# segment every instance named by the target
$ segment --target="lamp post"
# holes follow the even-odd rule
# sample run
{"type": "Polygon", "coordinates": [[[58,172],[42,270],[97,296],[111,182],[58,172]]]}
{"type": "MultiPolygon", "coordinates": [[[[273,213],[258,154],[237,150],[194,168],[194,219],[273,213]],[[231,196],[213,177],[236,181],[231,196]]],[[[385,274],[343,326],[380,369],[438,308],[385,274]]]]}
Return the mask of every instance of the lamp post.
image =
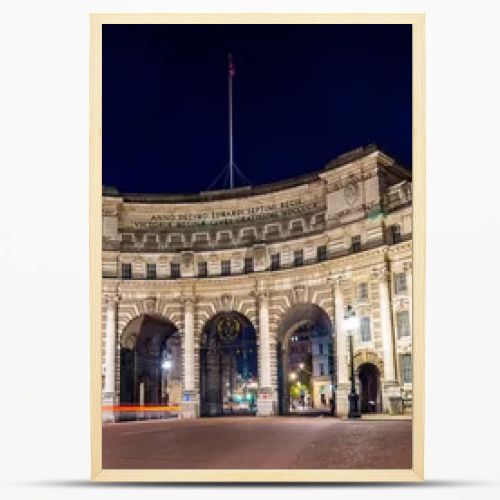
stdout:
{"type": "Polygon", "coordinates": [[[353,331],[357,329],[359,325],[359,318],[357,317],[355,312],[349,304],[345,316],[346,329],[348,330],[350,355],[350,368],[351,390],[348,396],[349,404],[348,419],[360,418],[361,414],[359,408],[359,397],[356,391],[354,368],[353,338],[353,331]]]}

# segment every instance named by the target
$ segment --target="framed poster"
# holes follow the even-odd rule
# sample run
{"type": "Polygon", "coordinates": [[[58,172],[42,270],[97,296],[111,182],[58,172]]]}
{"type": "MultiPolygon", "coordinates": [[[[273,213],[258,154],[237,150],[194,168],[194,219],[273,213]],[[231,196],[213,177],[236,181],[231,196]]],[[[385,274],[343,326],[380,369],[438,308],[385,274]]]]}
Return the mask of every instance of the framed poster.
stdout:
{"type": "Polygon", "coordinates": [[[91,15],[90,140],[91,369],[92,479],[99,481],[237,482],[417,481],[423,480],[424,379],[425,184],[424,16],[420,14],[236,15],[96,14],[91,15]]]}

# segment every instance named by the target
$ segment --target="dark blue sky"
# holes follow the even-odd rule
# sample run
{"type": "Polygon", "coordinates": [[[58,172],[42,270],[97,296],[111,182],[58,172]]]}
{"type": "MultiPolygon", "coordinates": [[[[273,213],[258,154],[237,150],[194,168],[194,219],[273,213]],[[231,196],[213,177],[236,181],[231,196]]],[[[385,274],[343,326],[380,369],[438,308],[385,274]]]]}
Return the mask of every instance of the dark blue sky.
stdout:
{"type": "Polygon", "coordinates": [[[374,142],[411,168],[412,143],[411,108],[411,25],[104,25],[103,30],[103,184],[116,187],[123,192],[196,192],[207,189],[228,160],[227,133],[227,53],[232,52],[236,70],[234,85],[234,106],[235,162],[254,185],[295,176],[321,169],[330,159],[353,148],[374,142]]]}

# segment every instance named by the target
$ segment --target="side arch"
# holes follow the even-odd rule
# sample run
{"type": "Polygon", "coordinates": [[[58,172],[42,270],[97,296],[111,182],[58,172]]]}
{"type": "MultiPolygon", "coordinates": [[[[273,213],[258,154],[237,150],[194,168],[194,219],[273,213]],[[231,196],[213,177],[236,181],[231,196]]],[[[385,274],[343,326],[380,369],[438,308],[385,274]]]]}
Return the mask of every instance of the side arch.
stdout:
{"type": "MultiPolygon", "coordinates": [[[[119,398],[120,404],[157,405],[171,402],[180,403],[182,397],[183,363],[182,340],[180,332],[174,323],[149,307],[149,313],[143,313],[130,320],[121,331],[118,348],[119,372],[119,398]]],[[[138,416],[124,415],[130,419],[138,416]]]]}
{"type": "Polygon", "coordinates": [[[118,312],[118,340],[121,344],[121,337],[125,328],[135,319],[144,315],[149,315],[164,319],[174,325],[177,330],[182,333],[184,329],[183,313],[182,304],[169,300],[152,297],[128,301],[128,300],[119,301],[118,312]]]}
{"type": "Polygon", "coordinates": [[[309,302],[300,302],[292,305],[281,315],[276,331],[276,344],[275,353],[277,366],[275,383],[277,390],[279,414],[287,414],[294,405],[295,396],[291,396],[293,389],[288,378],[294,375],[300,379],[304,372],[308,374],[306,381],[301,380],[301,404],[304,405],[304,397],[302,389],[309,393],[310,404],[311,408],[317,409],[323,406],[326,412],[330,406],[334,381],[333,332],[333,325],[327,312],[316,304],[309,302]],[[299,363],[296,358],[304,356],[305,361],[299,363]],[[304,362],[309,367],[304,369],[304,362]]]}

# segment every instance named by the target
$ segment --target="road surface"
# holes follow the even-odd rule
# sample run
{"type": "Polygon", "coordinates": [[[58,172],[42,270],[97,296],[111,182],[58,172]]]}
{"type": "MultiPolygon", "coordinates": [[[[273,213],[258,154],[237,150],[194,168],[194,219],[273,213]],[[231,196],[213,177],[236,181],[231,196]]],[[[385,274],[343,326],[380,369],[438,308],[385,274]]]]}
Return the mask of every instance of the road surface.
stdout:
{"type": "Polygon", "coordinates": [[[327,417],[222,417],[213,418],[139,422],[108,424],[103,425],[103,469],[111,468],[218,469],[277,469],[281,468],[294,469],[326,468],[330,469],[369,468],[411,468],[411,421],[390,420],[386,421],[344,421],[327,417]]]}

